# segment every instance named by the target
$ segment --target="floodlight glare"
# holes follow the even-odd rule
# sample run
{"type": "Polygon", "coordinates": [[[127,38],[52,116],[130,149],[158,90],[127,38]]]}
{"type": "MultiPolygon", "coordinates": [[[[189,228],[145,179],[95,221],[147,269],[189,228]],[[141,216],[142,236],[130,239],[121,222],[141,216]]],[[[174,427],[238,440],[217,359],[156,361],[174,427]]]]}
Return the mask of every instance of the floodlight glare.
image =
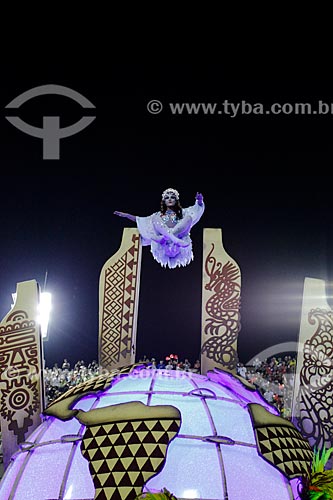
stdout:
{"type": "Polygon", "coordinates": [[[40,295],[40,300],[38,308],[38,314],[37,320],[40,324],[42,337],[43,339],[47,338],[47,334],[50,315],[50,312],[52,308],[52,297],[51,293],[47,292],[41,292],[40,295]]]}

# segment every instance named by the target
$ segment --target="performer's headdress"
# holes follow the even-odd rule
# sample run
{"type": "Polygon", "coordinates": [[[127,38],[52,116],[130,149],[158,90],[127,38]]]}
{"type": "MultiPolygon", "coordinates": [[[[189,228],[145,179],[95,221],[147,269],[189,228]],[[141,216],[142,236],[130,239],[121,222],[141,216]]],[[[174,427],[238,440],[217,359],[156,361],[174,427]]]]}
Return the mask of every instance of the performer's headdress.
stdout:
{"type": "Polygon", "coordinates": [[[164,191],[163,190],[162,196],[162,200],[164,199],[167,194],[172,193],[176,198],[176,200],[179,200],[179,193],[176,189],[172,188],[169,188],[164,191]]]}

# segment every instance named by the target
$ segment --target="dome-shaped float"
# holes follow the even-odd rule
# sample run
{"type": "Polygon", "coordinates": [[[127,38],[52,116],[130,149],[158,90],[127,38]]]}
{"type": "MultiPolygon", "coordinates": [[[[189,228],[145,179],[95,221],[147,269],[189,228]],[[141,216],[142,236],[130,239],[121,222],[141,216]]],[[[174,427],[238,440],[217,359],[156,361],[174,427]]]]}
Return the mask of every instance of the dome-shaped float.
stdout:
{"type": "Polygon", "coordinates": [[[278,411],[264,400],[255,387],[239,377],[217,368],[204,376],[184,371],[154,370],[137,364],[99,376],[71,389],[47,407],[42,422],[13,457],[1,482],[0,499],[26,500],[64,499],[68,500],[109,499],[133,499],[143,491],[161,491],[164,487],[179,499],[234,500],[292,500],[298,476],[307,468],[312,456],[311,448],[291,423],[277,415],[278,411]]]}

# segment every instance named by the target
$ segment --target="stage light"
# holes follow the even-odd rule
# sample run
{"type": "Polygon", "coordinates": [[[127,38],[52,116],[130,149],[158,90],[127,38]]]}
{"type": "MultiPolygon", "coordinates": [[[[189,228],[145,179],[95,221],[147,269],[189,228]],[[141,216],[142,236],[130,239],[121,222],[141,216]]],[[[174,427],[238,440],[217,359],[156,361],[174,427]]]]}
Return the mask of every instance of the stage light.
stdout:
{"type": "Polygon", "coordinates": [[[51,293],[47,292],[42,292],[40,295],[40,300],[38,308],[39,316],[38,314],[37,320],[40,324],[42,337],[44,341],[48,339],[48,329],[50,314],[52,307],[52,297],[51,293]]]}

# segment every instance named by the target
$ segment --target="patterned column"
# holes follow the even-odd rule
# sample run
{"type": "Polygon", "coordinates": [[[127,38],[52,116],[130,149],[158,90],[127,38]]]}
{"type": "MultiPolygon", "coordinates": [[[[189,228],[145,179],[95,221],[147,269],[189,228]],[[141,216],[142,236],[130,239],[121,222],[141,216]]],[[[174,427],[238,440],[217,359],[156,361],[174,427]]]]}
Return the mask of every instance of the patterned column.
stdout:
{"type": "Polygon", "coordinates": [[[296,371],[294,389],[292,416],[293,423],[309,441],[312,447],[320,450],[324,447],[329,448],[333,445],[333,384],[332,380],[333,370],[333,313],[326,300],[326,293],[325,282],[319,279],[305,278],[304,285],[296,371]]]}
{"type": "Polygon", "coordinates": [[[238,265],[226,252],[223,246],[221,229],[204,228],[203,245],[202,305],[201,350],[201,366],[202,374],[206,374],[209,369],[220,368],[235,373],[238,360],[237,349],[237,341],[240,328],[240,310],[241,274],[238,265]]]}
{"type": "Polygon", "coordinates": [[[8,466],[11,457],[17,450],[20,443],[27,440],[28,435],[41,423],[40,417],[44,404],[43,369],[43,361],[42,342],[39,325],[36,320],[37,316],[37,308],[39,300],[39,290],[36,280],[17,283],[15,305],[0,323],[0,417],[3,447],[4,468],[8,466]]]}
{"type": "Polygon", "coordinates": [[[105,262],[100,275],[99,290],[99,363],[103,368],[108,370],[135,363],[135,349],[140,278],[141,262],[141,245],[139,233],[136,228],[124,228],[122,241],[119,250],[105,262]]]}

